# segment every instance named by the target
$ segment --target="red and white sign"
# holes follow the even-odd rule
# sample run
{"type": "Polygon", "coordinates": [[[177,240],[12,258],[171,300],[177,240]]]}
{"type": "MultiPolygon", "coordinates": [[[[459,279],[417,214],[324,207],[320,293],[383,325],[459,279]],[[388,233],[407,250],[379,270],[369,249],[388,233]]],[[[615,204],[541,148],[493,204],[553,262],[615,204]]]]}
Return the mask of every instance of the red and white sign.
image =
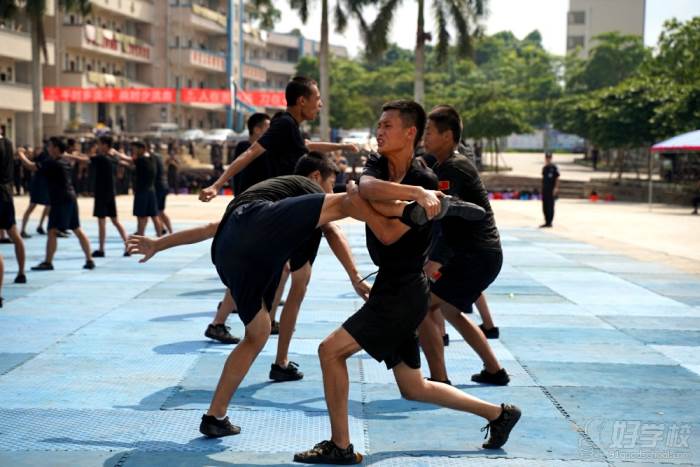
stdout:
{"type": "Polygon", "coordinates": [[[153,103],[176,103],[176,93],[174,89],[170,88],[92,88],[70,87],[45,87],[43,90],[43,97],[45,101],[68,102],[98,103],[140,103],[144,104],[153,103]]]}
{"type": "Polygon", "coordinates": [[[238,91],[238,99],[247,104],[255,107],[276,108],[286,108],[286,100],[284,91],[253,90],[251,91],[238,91]]]}
{"type": "Polygon", "coordinates": [[[219,104],[224,105],[230,105],[231,101],[230,90],[214,89],[190,88],[184,88],[180,90],[180,102],[193,103],[219,104]]]}

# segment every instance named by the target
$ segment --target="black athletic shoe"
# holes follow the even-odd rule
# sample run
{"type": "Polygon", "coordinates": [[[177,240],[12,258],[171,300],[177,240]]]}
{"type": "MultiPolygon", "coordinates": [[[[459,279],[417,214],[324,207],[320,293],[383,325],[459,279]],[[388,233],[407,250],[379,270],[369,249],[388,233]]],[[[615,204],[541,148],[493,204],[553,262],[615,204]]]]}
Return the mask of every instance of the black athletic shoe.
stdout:
{"type": "Polygon", "coordinates": [[[4,298],[0,297],[0,308],[4,307],[3,306],[3,299],[4,298]]]}
{"type": "Polygon", "coordinates": [[[495,385],[504,386],[508,384],[510,380],[509,376],[504,368],[502,368],[495,373],[490,373],[484,368],[480,373],[472,375],[471,381],[476,382],[482,384],[488,384],[495,385]]]}
{"type": "Polygon", "coordinates": [[[354,452],[354,447],[350,443],[346,449],[341,449],[333,442],[329,440],[323,441],[315,445],[313,449],[295,454],[294,461],[302,463],[315,464],[353,465],[361,463],[364,460],[362,454],[354,452]]]}
{"type": "Polygon", "coordinates": [[[39,226],[38,228],[37,226],[36,232],[41,235],[46,235],[46,231],[42,228],[44,227],[39,226]]]}
{"type": "Polygon", "coordinates": [[[449,346],[449,341],[450,343],[449,337],[449,333],[448,335],[447,333],[442,336],[443,344],[445,347],[449,346]]]}
{"type": "Polygon", "coordinates": [[[28,239],[32,237],[31,235],[25,232],[21,232],[20,234],[21,238],[26,239],[28,239]]]}
{"type": "Polygon", "coordinates": [[[87,260],[84,266],[83,265],[83,269],[90,270],[96,269],[95,268],[95,264],[93,260],[87,260]]]}
{"type": "Polygon", "coordinates": [[[92,254],[93,257],[99,257],[97,258],[105,257],[105,254],[103,250],[95,250],[92,254]]]}
{"type": "Polygon", "coordinates": [[[223,324],[209,324],[204,334],[207,337],[225,344],[236,344],[240,342],[239,338],[232,335],[229,331],[229,327],[223,324]]]}
{"type": "Polygon", "coordinates": [[[547,223],[540,225],[539,228],[549,228],[553,227],[552,224],[545,224],[547,223]]]}
{"type": "Polygon", "coordinates": [[[23,284],[27,283],[26,275],[24,274],[17,274],[17,275],[14,280],[14,283],[19,284],[23,284]]]}
{"type": "Polygon", "coordinates": [[[279,335],[279,322],[273,320],[271,323],[271,335],[279,335]]]}
{"type": "MultiPolygon", "coordinates": [[[[473,203],[467,202],[451,196],[444,196],[441,200],[441,212],[433,219],[438,220],[447,216],[454,217],[459,217],[468,221],[477,221],[483,219],[485,215],[485,210],[481,207],[473,203]]],[[[429,222],[425,209],[416,202],[412,202],[407,205],[400,219],[404,220],[408,217],[408,222],[403,222],[409,225],[414,225],[421,226],[429,222]]]]}
{"type": "Polygon", "coordinates": [[[279,302],[278,306],[283,307],[285,304],[285,300],[283,299],[279,302]]]}
{"type": "Polygon", "coordinates": [[[485,439],[490,435],[487,441],[482,446],[486,449],[499,449],[507,442],[509,435],[521,416],[521,411],[517,406],[509,404],[501,404],[502,412],[500,416],[495,420],[488,423],[481,431],[486,431],[485,439]]]}
{"type": "Polygon", "coordinates": [[[488,340],[489,339],[498,339],[500,334],[499,329],[499,328],[495,326],[489,329],[486,329],[483,324],[480,324],[479,327],[482,331],[488,340]]]}
{"type": "Polygon", "coordinates": [[[240,427],[232,425],[227,415],[222,421],[213,416],[205,415],[202,416],[199,432],[208,437],[216,438],[240,434],[240,427]]]}
{"type": "Polygon", "coordinates": [[[450,386],[452,385],[450,380],[449,379],[443,380],[434,379],[430,377],[426,377],[425,379],[429,381],[434,382],[450,385],[450,386]]]}
{"type": "Polygon", "coordinates": [[[36,271],[47,271],[54,270],[54,268],[52,264],[47,262],[43,262],[36,266],[32,267],[31,266],[31,270],[36,271]]]}
{"type": "Polygon", "coordinates": [[[304,376],[303,373],[298,370],[298,364],[294,362],[289,361],[286,368],[284,368],[279,365],[272,363],[269,375],[270,379],[278,382],[293,381],[301,380],[304,376]]]}
{"type": "Polygon", "coordinates": [[[125,250],[123,254],[123,257],[130,257],[131,255],[128,250],[125,250]]]}
{"type": "Polygon", "coordinates": [[[12,242],[13,241],[9,238],[1,238],[0,240],[0,244],[11,244],[12,242]]]}

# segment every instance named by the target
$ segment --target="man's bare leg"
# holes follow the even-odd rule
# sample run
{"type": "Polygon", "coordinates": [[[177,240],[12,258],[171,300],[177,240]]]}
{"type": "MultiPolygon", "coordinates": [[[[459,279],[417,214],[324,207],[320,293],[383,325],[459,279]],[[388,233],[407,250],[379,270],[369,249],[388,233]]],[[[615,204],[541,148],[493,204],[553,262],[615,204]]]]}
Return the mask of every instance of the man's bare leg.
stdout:
{"type": "Polygon", "coordinates": [[[54,228],[50,228],[47,233],[46,254],[45,262],[51,264],[53,260],[57,246],[57,237],[58,229],[54,228]]]}
{"type": "Polygon", "coordinates": [[[104,252],[105,248],[106,230],[106,217],[98,217],[98,235],[99,247],[99,251],[104,252]]]}
{"type": "Polygon", "coordinates": [[[25,246],[20,234],[17,229],[16,225],[14,225],[9,229],[7,230],[7,234],[12,241],[14,246],[14,250],[18,266],[18,271],[17,278],[21,280],[21,276],[25,276],[25,246]]]}
{"type": "Polygon", "coordinates": [[[434,318],[438,317],[443,318],[438,305],[432,305],[428,313],[418,329],[420,343],[427,360],[430,372],[431,378],[436,381],[444,382],[448,381],[444,355],[444,344],[438,321],[434,318]]]}
{"type": "Polygon", "coordinates": [[[114,216],[116,217],[111,217],[110,219],[113,225],[117,230],[124,243],[126,244],[128,237],[126,233],[125,229],[119,220],[118,217],[114,216]]]}
{"type": "MultiPolygon", "coordinates": [[[[145,230],[148,219],[147,217],[137,217],[137,235],[143,236],[145,234],[145,230]]],[[[159,232],[156,236],[160,236],[159,232]]]]}
{"type": "Polygon", "coordinates": [[[226,361],[207,414],[213,416],[221,418],[225,415],[232,397],[270,336],[270,319],[266,308],[262,307],[255,317],[245,328],[245,336],[233,350],[226,361]]]}
{"type": "Polygon", "coordinates": [[[31,214],[36,207],[37,205],[33,203],[30,203],[25,211],[22,219],[21,232],[22,233],[26,234],[26,228],[31,214]]]}
{"type": "Polygon", "coordinates": [[[285,368],[288,363],[288,353],[292,337],[301,305],[306,293],[307,287],[311,274],[311,267],[309,263],[308,263],[298,270],[291,273],[292,277],[291,287],[281,314],[280,321],[280,330],[278,340],[275,364],[285,368]]]}
{"type": "Polygon", "coordinates": [[[494,328],[495,326],[493,322],[489,307],[484,293],[483,292],[475,302],[475,304],[480,315],[483,323],[483,327],[488,330],[494,328]]]}
{"type": "Polygon", "coordinates": [[[84,253],[86,258],[86,262],[92,261],[92,254],[90,250],[90,245],[89,240],[87,236],[82,229],[83,228],[78,227],[78,228],[72,230],[78,239],[81,247],[84,253]]]}
{"type": "Polygon", "coordinates": [[[45,218],[47,217],[51,206],[47,205],[43,208],[40,218],[38,228],[43,229],[43,226],[45,218]]]}
{"type": "Polygon", "coordinates": [[[211,324],[214,325],[221,325],[225,324],[227,319],[231,312],[231,311],[236,309],[236,305],[234,300],[229,289],[226,289],[225,295],[218,308],[214,318],[211,324]]]}
{"type": "Polygon", "coordinates": [[[278,308],[288,280],[290,273],[290,266],[288,261],[284,266],[281,274],[279,283],[274,296],[273,301],[271,305],[270,316],[272,322],[274,323],[277,313],[278,308]]]}
{"type": "Polygon", "coordinates": [[[168,233],[173,233],[173,230],[171,221],[169,217],[165,212],[166,211],[160,211],[158,215],[162,225],[164,225],[164,226],[168,233]]]}

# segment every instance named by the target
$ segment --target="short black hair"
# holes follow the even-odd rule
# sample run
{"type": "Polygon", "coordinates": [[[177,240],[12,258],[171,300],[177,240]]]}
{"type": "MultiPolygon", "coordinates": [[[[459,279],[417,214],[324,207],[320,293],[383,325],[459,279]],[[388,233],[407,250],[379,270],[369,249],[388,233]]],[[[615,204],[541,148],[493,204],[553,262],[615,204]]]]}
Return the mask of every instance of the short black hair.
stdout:
{"type": "Polygon", "coordinates": [[[98,138],[98,142],[104,145],[106,145],[110,147],[111,148],[113,144],[113,139],[112,137],[107,135],[103,135],[98,138]]]}
{"type": "Polygon", "coordinates": [[[247,121],[247,126],[249,134],[252,135],[255,129],[265,121],[270,119],[269,115],[265,113],[255,113],[249,117],[247,121]]]}
{"type": "Polygon", "coordinates": [[[56,147],[61,151],[61,153],[65,152],[66,148],[66,144],[63,138],[58,136],[53,136],[48,139],[48,143],[51,144],[56,147]]]}
{"type": "Polygon", "coordinates": [[[426,121],[426,114],[424,108],[418,103],[411,100],[396,100],[385,103],[382,107],[382,112],[395,110],[399,112],[402,121],[405,127],[415,126],[416,130],[416,135],[414,139],[414,148],[417,147],[422,138],[425,129],[426,121]]]}
{"type": "Polygon", "coordinates": [[[135,141],[131,141],[130,146],[134,148],[141,148],[146,149],[146,145],[143,141],[139,140],[133,140],[135,141]]]}
{"type": "Polygon", "coordinates": [[[288,83],[285,90],[285,96],[288,108],[289,107],[296,105],[298,99],[301,97],[309,98],[312,94],[312,86],[318,85],[315,80],[302,76],[294,76],[288,83]]]}
{"type": "Polygon", "coordinates": [[[439,105],[432,109],[427,118],[434,123],[440,133],[444,133],[446,131],[451,131],[454,143],[458,144],[461,138],[463,128],[460,116],[456,109],[449,105],[439,105]]]}
{"type": "Polygon", "coordinates": [[[307,176],[318,170],[320,173],[322,178],[325,179],[331,175],[338,172],[338,167],[329,155],[314,151],[312,151],[301,157],[297,162],[295,168],[295,175],[307,176]]]}

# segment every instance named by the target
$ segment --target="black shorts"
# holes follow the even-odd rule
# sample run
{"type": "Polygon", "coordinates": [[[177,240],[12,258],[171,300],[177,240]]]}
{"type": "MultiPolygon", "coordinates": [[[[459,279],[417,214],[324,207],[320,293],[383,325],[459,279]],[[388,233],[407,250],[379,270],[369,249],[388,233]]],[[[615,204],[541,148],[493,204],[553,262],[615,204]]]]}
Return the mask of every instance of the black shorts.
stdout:
{"type": "Polygon", "coordinates": [[[317,229],[301,247],[294,252],[290,258],[290,271],[294,272],[302,268],[307,262],[313,265],[319,248],[321,239],[323,235],[320,229],[317,229]]]}
{"type": "Polygon", "coordinates": [[[425,317],[429,306],[429,289],[428,282],[422,271],[407,273],[403,271],[389,271],[380,269],[370,293],[369,300],[353,315],[344,322],[342,326],[368,354],[378,361],[383,361],[389,370],[401,362],[415,369],[420,368],[420,354],[416,330],[425,317]]]}
{"type": "Polygon", "coordinates": [[[69,230],[73,230],[80,227],[78,205],[76,200],[72,200],[57,204],[52,204],[50,207],[48,223],[48,229],[69,230]]]}
{"type": "Polygon", "coordinates": [[[442,276],[436,281],[431,283],[431,292],[444,301],[452,305],[463,312],[466,312],[481,294],[497,277],[502,267],[503,257],[501,250],[485,250],[472,254],[456,254],[440,271],[442,276]]]}
{"type": "Polygon", "coordinates": [[[117,217],[116,201],[114,196],[96,196],[94,199],[93,217],[103,218],[107,217],[112,218],[117,217]]]}
{"type": "Polygon", "coordinates": [[[237,305],[239,317],[245,325],[250,323],[264,304],[269,311],[284,266],[294,252],[300,248],[316,230],[325,195],[319,193],[284,199],[276,202],[264,201],[256,201],[237,207],[218,230],[213,253],[215,267],[224,285],[229,288],[237,305]]]}
{"type": "Polygon", "coordinates": [[[147,190],[149,191],[138,192],[134,192],[133,215],[137,217],[150,217],[158,215],[156,195],[155,190],[147,190]]]}
{"type": "Polygon", "coordinates": [[[30,203],[33,204],[45,205],[49,205],[50,203],[47,180],[44,176],[35,174],[32,178],[30,184],[30,203]]]}
{"type": "Polygon", "coordinates": [[[14,202],[13,204],[13,199],[14,198],[10,197],[6,200],[0,199],[0,229],[9,229],[16,224],[14,202]]]}
{"type": "Polygon", "coordinates": [[[166,198],[168,193],[167,190],[157,190],[156,193],[157,202],[157,206],[158,212],[161,212],[165,210],[166,204],[166,198]]]}

